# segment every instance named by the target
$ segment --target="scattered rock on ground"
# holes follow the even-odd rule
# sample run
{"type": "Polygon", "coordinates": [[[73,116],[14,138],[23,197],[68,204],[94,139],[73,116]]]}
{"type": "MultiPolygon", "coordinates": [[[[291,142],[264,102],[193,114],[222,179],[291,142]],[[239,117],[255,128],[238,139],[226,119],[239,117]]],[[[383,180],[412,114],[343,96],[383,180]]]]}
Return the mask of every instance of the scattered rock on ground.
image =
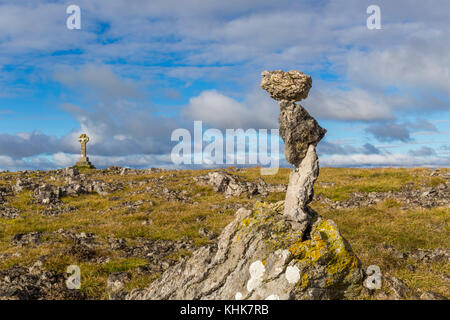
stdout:
{"type": "Polygon", "coordinates": [[[43,267],[42,261],[38,260],[29,268],[21,266],[14,266],[6,270],[0,270],[0,300],[36,300],[40,299],[49,300],[81,300],[86,298],[84,293],[79,290],[71,290],[67,288],[65,281],[66,275],[57,273],[54,271],[46,271],[43,267]]]}
{"type": "Polygon", "coordinates": [[[238,197],[245,193],[249,197],[257,195],[267,196],[271,192],[286,192],[286,186],[282,185],[273,185],[267,184],[264,180],[260,179],[255,183],[253,182],[243,182],[238,176],[232,175],[222,171],[213,171],[215,172],[210,172],[206,175],[197,176],[193,178],[196,182],[200,184],[213,186],[214,191],[217,192],[224,193],[226,197],[238,197]]]}

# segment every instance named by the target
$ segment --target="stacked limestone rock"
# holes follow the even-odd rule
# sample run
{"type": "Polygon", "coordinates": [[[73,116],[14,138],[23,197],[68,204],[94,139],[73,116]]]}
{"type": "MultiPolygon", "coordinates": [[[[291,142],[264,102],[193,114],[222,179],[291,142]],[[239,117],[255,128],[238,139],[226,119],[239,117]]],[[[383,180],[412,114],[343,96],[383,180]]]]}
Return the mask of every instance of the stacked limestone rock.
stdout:
{"type": "Polygon", "coordinates": [[[326,132],[304,108],[294,102],[307,97],[311,84],[311,77],[297,71],[284,72],[280,71],[269,72],[264,71],[262,85],[275,99],[280,100],[281,113],[279,118],[280,132],[285,144],[285,153],[287,161],[297,167],[291,174],[285,201],[271,204],[257,202],[252,210],[238,209],[235,218],[222,232],[214,245],[204,246],[195,251],[191,257],[179,263],[166,271],[145,290],[134,290],[127,295],[125,299],[337,299],[356,295],[361,288],[363,279],[361,264],[333,221],[324,219],[307,206],[313,196],[313,185],[319,173],[318,159],[314,148],[326,132]]]}
{"type": "Polygon", "coordinates": [[[284,72],[280,70],[271,72],[265,70],[262,74],[261,87],[267,91],[273,99],[280,101],[279,131],[285,145],[285,156],[287,161],[297,168],[291,173],[285,201],[284,213],[291,222],[292,226],[303,233],[312,221],[314,214],[307,205],[313,199],[313,185],[319,174],[318,158],[315,149],[318,142],[322,139],[326,132],[308,112],[299,104],[294,103],[307,97],[312,84],[312,78],[299,71],[292,71],[284,72]]]}

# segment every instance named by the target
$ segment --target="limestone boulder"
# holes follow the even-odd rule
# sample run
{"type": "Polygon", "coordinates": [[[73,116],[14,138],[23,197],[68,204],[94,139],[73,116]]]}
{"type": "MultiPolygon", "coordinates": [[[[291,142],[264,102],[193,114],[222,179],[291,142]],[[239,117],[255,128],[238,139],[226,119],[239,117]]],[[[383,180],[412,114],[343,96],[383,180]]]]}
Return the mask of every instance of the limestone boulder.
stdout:
{"type": "Polygon", "coordinates": [[[316,299],[335,299],[354,296],[361,290],[363,275],[360,262],[345,239],[344,239],[333,221],[324,219],[316,214],[307,237],[291,228],[282,213],[284,209],[282,201],[271,205],[257,202],[252,210],[238,209],[235,218],[221,233],[216,244],[202,247],[196,250],[191,257],[180,262],[166,271],[146,289],[131,291],[125,298],[130,300],[161,299],[316,299]]]}

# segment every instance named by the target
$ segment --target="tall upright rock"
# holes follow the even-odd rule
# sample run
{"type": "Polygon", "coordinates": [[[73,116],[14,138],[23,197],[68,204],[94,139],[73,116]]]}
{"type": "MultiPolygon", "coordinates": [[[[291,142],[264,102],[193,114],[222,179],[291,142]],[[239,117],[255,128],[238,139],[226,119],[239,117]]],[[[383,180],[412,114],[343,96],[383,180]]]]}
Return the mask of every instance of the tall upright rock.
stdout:
{"type": "Polygon", "coordinates": [[[288,161],[295,166],[295,170],[291,173],[285,201],[270,204],[258,202],[254,205],[253,210],[240,209],[236,212],[235,219],[225,227],[215,243],[199,248],[187,259],[180,262],[166,271],[146,289],[134,290],[127,295],[125,299],[338,299],[356,295],[362,287],[363,275],[360,262],[334,222],[322,218],[307,205],[313,199],[313,185],[319,174],[318,158],[314,148],[326,132],[306,110],[295,102],[307,97],[312,82],[311,77],[298,71],[264,71],[261,85],[275,99],[280,100],[280,133],[285,143],[285,154],[288,161]]]}

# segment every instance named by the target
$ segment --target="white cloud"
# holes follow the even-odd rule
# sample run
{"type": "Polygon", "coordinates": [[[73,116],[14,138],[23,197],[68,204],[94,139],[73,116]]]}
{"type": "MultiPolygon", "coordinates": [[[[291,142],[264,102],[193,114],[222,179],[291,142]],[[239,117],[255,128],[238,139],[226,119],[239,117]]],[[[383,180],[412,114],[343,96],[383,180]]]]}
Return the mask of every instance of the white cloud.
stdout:
{"type": "MultiPolygon", "coordinates": [[[[390,86],[394,86],[400,88],[416,88],[421,90],[428,89],[440,90],[441,92],[450,93],[450,45],[444,46],[432,42],[433,50],[418,48],[416,44],[412,43],[407,43],[390,48],[386,48],[369,52],[350,52],[347,57],[348,61],[348,76],[356,80],[361,83],[380,88],[386,88],[390,86]]],[[[424,46],[429,43],[423,43],[424,46]]]]}
{"type": "Polygon", "coordinates": [[[277,104],[262,92],[255,91],[246,97],[246,101],[240,102],[214,90],[204,91],[198,96],[190,99],[189,105],[183,110],[183,114],[193,120],[200,120],[208,125],[220,128],[277,128],[276,120],[279,112],[277,104]]]}
{"type": "Polygon", "coordinates": [[[328,89],[323,89],[317,85],[313,87],[308,98],[300,104],[304,105],[313,116],[324,119],[352,120],[367,121],[393,119],[394,116],[388,105],[383,100],[368,91],[357,88],[353,88],[349,90],[328,89]]]}
{"type": "Polygon", "coordinates": [[[78,159],[79,156],[72,154],[68,154],[60,152],[59,152],[52,155],[53,160],[56,166],[61,167],[68,167],[74,165],[78,159]]]}
{"type": "Polygon", "coordinates": [[[87,64],[77,68],[66,66],[58,66],[53,76],[55,80],[72,89],[74,88],[82,91],[88,94],[98,96],[102,99],[110,100],[130,98],[136,98],[140,96],[137,86],[134,82],[128,79],[121,77],[114,73],[110,66],[87,64]]]}

